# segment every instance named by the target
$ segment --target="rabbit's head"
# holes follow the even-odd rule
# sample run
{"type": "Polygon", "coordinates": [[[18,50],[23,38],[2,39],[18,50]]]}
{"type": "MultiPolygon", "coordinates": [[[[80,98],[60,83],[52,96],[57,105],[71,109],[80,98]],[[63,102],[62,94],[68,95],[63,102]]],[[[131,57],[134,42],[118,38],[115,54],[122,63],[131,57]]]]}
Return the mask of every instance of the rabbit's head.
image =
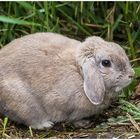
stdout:
{"type": "Polygon", "coordinates": [[[110,91],[115,93],[119,91],[123,88],[130,84],[134,75],[134,71],[131,66],[129,62],[129,60],[125,52],[118,44],[111,42],[104,41],[103,39],[99,37],[94,36],[88,38],[79,46],[77,56],[77,60],[82,70],[84,81],[84,90],[86,95],[90,101],[94,104],[98,105],[102,103],[104,99],[104,96],[106,91],[110,91]]]}

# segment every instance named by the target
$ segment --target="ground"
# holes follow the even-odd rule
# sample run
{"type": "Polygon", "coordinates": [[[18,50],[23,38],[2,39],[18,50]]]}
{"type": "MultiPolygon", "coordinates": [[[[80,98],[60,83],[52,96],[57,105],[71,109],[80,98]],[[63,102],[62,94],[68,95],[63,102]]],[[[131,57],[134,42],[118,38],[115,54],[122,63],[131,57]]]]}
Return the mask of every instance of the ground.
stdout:
{"type": "Polygon", "coordinates": [[[32,130],[32,129],[22,125],[15,124],[15,123],[8,120],[7,126],[6,127],[4,131],[3,121],[4,123],[4,118],[1,118],[0,121],[0,133],[1,137],[6,138],[95,138],[140,138],[140,134],[136,128],[131,122],[125,123],[115,123],[111,121],[113,117],[114,118],[117,118],[117,116],[126,116],[126,113],[121,110],[118,103],[115,103],[108,109],[104,111],[104,113],[95,118],[95,116],[89,118],[91,121],[91,125],[87,128],[76,128],[71,124],[67,123],[63,123],[57,124],[52,129],[48,130],[32,130]]]}

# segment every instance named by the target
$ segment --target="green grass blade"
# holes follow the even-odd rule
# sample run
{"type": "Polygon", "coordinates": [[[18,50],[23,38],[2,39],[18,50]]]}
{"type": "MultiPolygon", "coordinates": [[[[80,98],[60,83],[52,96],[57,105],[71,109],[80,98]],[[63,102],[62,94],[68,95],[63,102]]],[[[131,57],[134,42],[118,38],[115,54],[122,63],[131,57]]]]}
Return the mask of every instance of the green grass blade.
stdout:
{"type": "Polygon", "coordinates": [[[123,17],[123,16],[124,15],[120,14],[117,19],[112,28],[113,33],[114,31],[118,26],[120,22],[123,17]]]}
{"type": "Polygon", "coordinates": [[[8,121],[8,117],[5,117],[4,120],[3,127],[2,136],[4,139],[4,133],[5,135],[6,128],[8,121]]]}
{"type": "Polygon", "coordinates": [[[134,46],[132,38],[131,32],[129,27],[126,27],[127,34],[130,47],[132,55],[132,59],[135,59],[136,57],[135,53],[134,46]]]}
{"type": "Polygon", "coordinates": [[[127,0],[125,7],[125,13],[127,16],[128,12],[128,4],[129,4],[127,0]]]}
{"type": "Polygon", "coordinates": [[[0,22],[8,23],[22,25],[28,25],[41,26],[40,24],[26,21],[15,18],[11,18],[4,16],[0,16],[0,22]]]}
{"type": "Polygon", "coordinates": [[[29,126],[29,128],[30,136],[33,137],[33,132],[31,126],[29,126]]]}
{"type": "Polygon", "coordinates": [[[26,9],[33,9],[33,7],[29,2],[21,1],[16,1],[16,3],[17,3],[26,9]]]}

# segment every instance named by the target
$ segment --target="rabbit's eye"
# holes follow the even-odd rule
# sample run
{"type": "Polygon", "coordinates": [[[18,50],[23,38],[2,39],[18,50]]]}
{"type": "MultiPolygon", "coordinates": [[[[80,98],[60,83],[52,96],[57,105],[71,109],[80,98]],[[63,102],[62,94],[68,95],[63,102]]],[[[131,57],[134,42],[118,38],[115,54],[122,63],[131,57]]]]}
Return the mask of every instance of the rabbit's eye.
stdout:
{"type": "Polygon", "coordinates": [[[102,60],[102,65],[105,67],[111,67],[111,63],[110,60],[102,60]]]}

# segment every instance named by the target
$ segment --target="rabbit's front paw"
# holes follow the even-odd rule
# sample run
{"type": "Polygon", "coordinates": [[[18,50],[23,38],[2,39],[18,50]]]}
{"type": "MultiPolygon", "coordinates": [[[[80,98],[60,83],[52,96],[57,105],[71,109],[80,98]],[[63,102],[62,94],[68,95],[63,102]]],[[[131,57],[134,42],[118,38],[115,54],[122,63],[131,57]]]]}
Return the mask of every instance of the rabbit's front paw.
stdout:
{"type": "Polygon", "coordinates": [[[42,122],[42,124],[35,124],[31,125],[31,128],[40,130],[52,128],[54,124],[54,123],[50,121],[45,121],[47,122],[42,122]]]}

